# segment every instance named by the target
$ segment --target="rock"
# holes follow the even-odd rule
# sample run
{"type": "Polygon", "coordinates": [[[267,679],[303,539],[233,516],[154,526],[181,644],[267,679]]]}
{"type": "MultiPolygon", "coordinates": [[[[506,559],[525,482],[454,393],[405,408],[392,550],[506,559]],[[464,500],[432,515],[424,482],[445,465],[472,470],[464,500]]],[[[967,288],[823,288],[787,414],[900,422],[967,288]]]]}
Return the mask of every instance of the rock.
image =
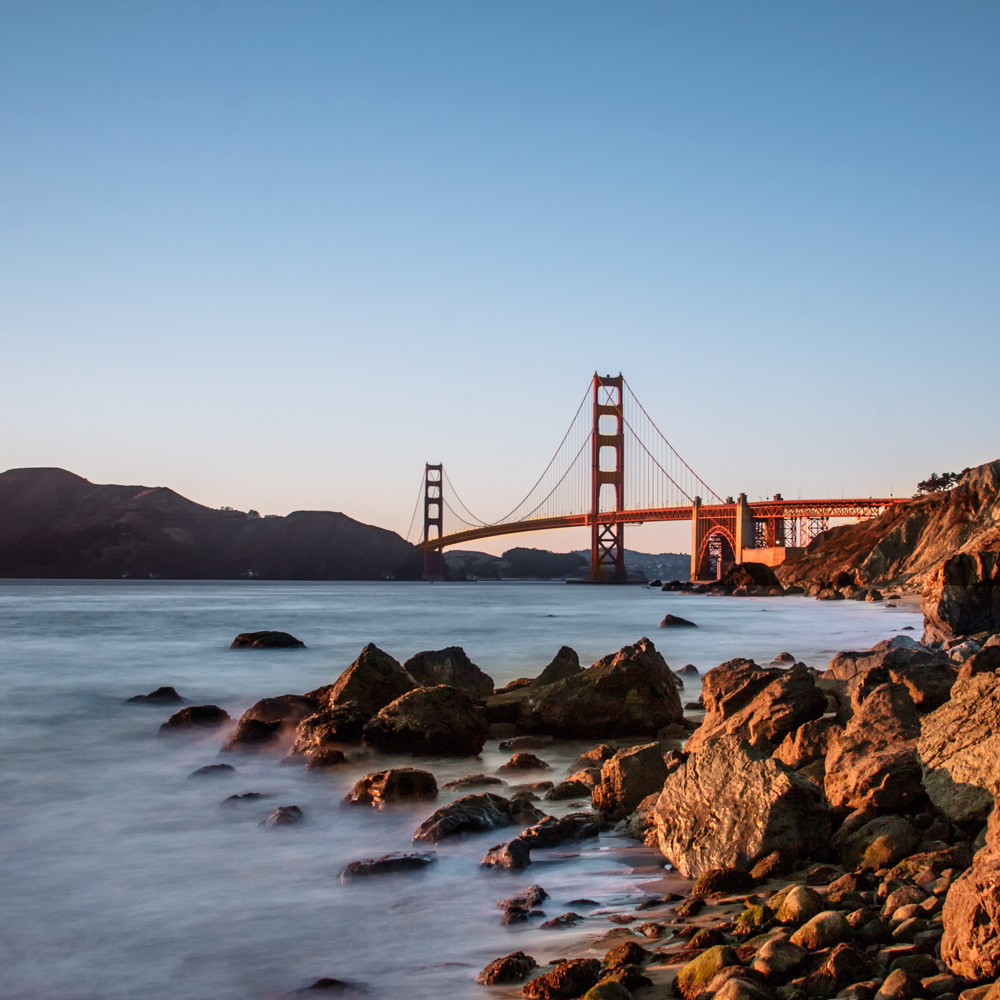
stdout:
{"type": "Polygon", "coordinates": [[[356,702],[349,702],[304,718],[297,726],[291,753],[309,755],[326,746],[341,743],[355,743],[361,740],[364,726],[370,717],[368,711],[356,702]]]}
{"type": "Polygon", "coordinates": [[[698,877],[691,889],[691,895],[705,897],[719,895],[729,895],[748,892],[753,886],[753,880],[746,871],[733,868],[716,868],[705,872],[698,877]]]}
{"type": "Polygon", "coordinates": [[[600,963],[595,959],[572,959],[559,961],[551,972],[546,973],[528,982],[522,989],[522,996],[542,1000],[575,1000],[596,984],[600,970],[600,963]]]}
{"type": "Polygon", "coordinates": [[[441,650],[420,652],[405,662],[402,666],[420,686],[430,687],[440,685],[446,685],[464,690],[477,699],[492,695],[494,690],[493,679],[472,662],[462,647],[452,646],[441,650]]]}
{"type": "Polygon", "coordinates": [[[994,673],[1000,670],[1000,645],[984,647],[962,663],[957,675],[958,679],[965,679],[979,673],[994,673]]]}
{"type": "Polygon", "coordinates": [[[562,646],[553,659],[543,670],[533,683],[535,687],[542,687],[557,681],[573,677],[579,674],[582,669],[579,662],[578,654],[571,648],[567,646],[562,646]]]}
{"type": "Polygon", "coordinates": [[[670,614],[668,614],[660,621],[659,628],[693,627],[697,627],[696,623],[690,621],[681,617],[670,614]]]}
{"type": "Polygon", "coordinates": [[[661,790],[667,775],[667,769],[660,745],[656,742],[616,752],[610,759],[605,761],[600,772],[600,783],[595,785],[591,796],[592,804],[595,809],[615,821],[622,819],[634,811],[646,796],[661,790]]]}
{"type": "Polygon", "coordinates": [[[520,751],[525,750],[540,749],[551,746],[554,742],[553,737],[542,735],[533,735],[529,736],[520,736],[500,742],[497,748],[501,751],[520,751]]]}
{"type": "Polygon", "coordinates": [[[432,852],[417,853],[393,852],[377,858],[372,858],[351,862],[339,875],[342,884],[355,878],[419,870],[436,861],[436,855],[432,852]]]}
{"type": "Polygon", "coordinates": [[[833,946],[850,937],[851,930],[843,914],[835,910],[827,910],[818,913],[797,930],[791,937],[791,942],[812,951],[816,951],[833,946]]]}
{"type": "Polygon", "coordinates": [[[264,793],[250,791],[242,794],[235,794],[228,796],[223,800],[222,805],[227,807],[236,805],[242,803],[256,801],[260,799],[273,797],[264,793]]]}
{"type": "Polygon", "coordinates": [[[591,796],[591,787],[583,781],[567,779],[559,783],[545,793],[545,800],[587,799],[591,796]]]}
{"type": "Polygon", "coordinates": [[[580,812],[560,817],[545,816],[538,822],[524,830],[520,836],[533,849],[538,849],[558,846],[562,844],[596,837],[609,826],[608,822],[593,814],[580,812]]]}
{"type": "Polygon", "coordinates": [[[690,756],[667,777],[653,813],[659,849],[684,877],[696,877],[715,867],[749,869],[759,859],[775,850],[787,858],[810,857],[825,849],[830,836],[830,818],[820,790],[777,761],[767,758],[732,736],[724,736],[690,756]]]}
{"type": "Polygon", "coordinates": [[[539,929],[560,929],[572,926],[586,918],[575,912],[568,912],[556,917],[545,921],[539,925],[539,929]]]}
{"type": "Polygon", "coordinates": [[[970,635],[982,631],[993,633],[1000,631],[1000,568],[997,551],[966,551],[948,557],[929,578],[922,594],[921,608],[925,618],[924,641],[938,641],[960,635],[970,635]]]}
{"type": "Polygon", "coordinates": [[[823,897],[813,889],[806,886],[796,885],[786,895],[776,913],[776,919],[781,924],[800,925],[805,923],[824,910],[825,904],[823,897]]]}
{"type": "Polygon", "coordinates": [[[677,672],[679,676],[687,678],[693,678],[695,679],[700,678],[700,673],[695,665],[691,664],[687,664],[677,672]]]}
{"type": "Polygon", "coordinates": [[[325,709],[331,709],[351,702],[369,718],[386,706],[417,686],[416,680],[394,659],[373,644],[369,643],[363,649],[358,657],[340,676],[334,684],[316,690],[307,694],[325,709]]]}
{"type": "Polygon", "coordinates": [[[544,900],[549,898],[549,894],[539,885],[531,885],[524,891],[515,895],[498,900],[494,903],[497,909],[504,910],[515,908],[531,909],[541,904],[544,900]]]}
{"type": "Polygon", "coordinates": [[[833,718],[821,717],[806,722],[793,731],[787,733],[773,754],[774,758],[794,769],[798,769],[826,756],[831,738],[842,731],[833,718]]]}
{"type": "Polygon", "coordinates": [[[419,688],[401,696],[383,708],[364,725],[363,737],[365,742],[384,752],[423,755],[475,756],[482,750],[489,732],[489,724],[485,715],[466,692],[445,684],[430,688],[419,688]]]}
{"type": "Polygon", "coordinates": [[[752,968],[767,979],[781,981],[805,963],[810,954],[808,950],[792,943],[786,937],[775,937],[766,941],[759,949],[752,963],[752,968]]]}
{"type": "Polygon", "coordinates": [[[912,853],[920,843],[921,835],[909,820],[895,815],[876,817],[846,838],[841,849],[841,859],[844,867],[874,870],[891,867],[912,853]]]}
{"type": "Polygon", "coordinates": [[[985,819],[992,808],[994,799],[1000,789],[1000,674],[984,673],[956,681],[949,701],[921,720],[917,754],[922,767],[923,786],[934,805],[953,822],[985,819]]]}
{"type": "Polygon", "coordinates": [[[740,964],[736,953],[727,945],[717,945],[707,949],[683,966],[678,972],[674,985],[674,992],[687,1000],[693,1000],[720,970],[729,966],[736,966],[740,964]]]}
{"type": "Polygon", "coordinates": [[[230,648],[254,648],[258,649],[275,648],[292,648],[305,647],[304,643],[288,633],[281,631],[258,631],[238,634],[233,641],[230,648]]]}
{"type": "Polygon", "coordinates": [[[943,912],[944,935],[941,941],[941,957],[951,972],[975,981],[997,980],[1000,976],[1000,858],[985,851],[976,856],[972,866],[953,883],[946,896],[943,912]]]}
{"type": "Polygon", "coordinates": [[[603,659],[580,673],[537,689],[530,689],[524,720],[528,728],[558,736],[573,738],[655,735],[665,725],[682,722],[683,714],[677,687],[667,665],[650,640],[643,638],[639,642],[603,659]]]}
{"type": "Polygon", "coordinates": [[[469,787],[486,786],[499,786],[506,787],[506,782],[497,777],[483,774],[471,774],[459,779],[455,779],[444,784],[442,788],[448,790],[460,789],[469,787]]]}
{"type": "Polygon", "coordinates": [[[920,781],[920,766],[916,757],[916,738],[919,732],[919,719],[911,697],[905,689],[895,685],[883,684],[876,687],[856,710],[841,733],[832,736],[826,762],[825,792],[830,803],[834,808],[851,809],[869,806],[877,810],[901,808],[919,799],[923,791],[920,781]]]}
{"type": "Polygon", "coordinates": [[[310,771],[324,770],[340,766],[347,762],[347,758],[344,752],[335,748],[327,747],[315,751],[308,756],[305,770],[310,771]]]}
{"type": "Polygon", "coordinates": [[[613,979],[604,979],[599,982],[584,995],[583,1000],[633,1000],[633,994],[621,983],[613,979]]]}
{"type": "Polygon", "coordinates": [[[221,749],[225,752],[256,749],[279,741],[283,734],[289,734],[304,719],[314,714],[317,705],[312,699],[292,694],[287,694],[279,697],[262,699],[244,713],[221,749]]]}
{"type": "Polygon", "coordinates": [[[575,783],[587,787],[592,791],[599,783],[601,779],[601,768],[584,768],[577,771],[567,777],[566,782],[575,783]]]}
{"type": "Polygon", "coordinates": [[[464,833],[485,831],[512,825],[517,821],[511,811],[511,803],[507,798],[491,793],[480,793],[467,795],[440,808],[419,826],[413,837],[414,841],[438,842],[448,837],[464,833]]]}
{"type": "Polygon", "coordinates": [[[238,773],[233,766],[226,764],[214,764],[201,767],[189,774],[187,778],[220,777],[229,777],[238,773]]]}
{"type": "Polygon", "coordinates": [[[532,754],[528,753],[519,752],[513,754],[511,758],[497,769],[498,773],[511,771],[526,770],[546,770],[551,769],[549,764],[532,754]]]}
{"type": "Polygon", "coordinates": [[[531,864],[530,847],[525,840],[515,837],[512,841],[492,846],[480,863],[481,867],[503,868],[509,870],[522,870],[531,864]]]}
{"type": "Polygon", "coordinates": [[[345,804],[382,808],[388,803],[403,801],[418,801],[436,798],[438,793],[436,781],[433,774],[427,771],[409,767],[398,767],[368,774],[359,780],[343,800],[345,804]]]}
{"type": "Polygon", "coordinates": [[[722,735],[737,736],[754,746],[772,751],[791,732],[810,720],[819,718],[826,710],[826,697],[817,689],[814,676],[804,665],[797,665],[787,670],[759,668],[751,661],[738,660],[723,664],[706,674],[703,683],[703,698],[707,715],[684,747],[687,752],[694,752],[722,735]]]}
{"type": "Polygon", "coordinates": [[[162,686],[147,694],[134,696],[127,699],[125,703],[173,704],[182,704],[184,700],[172,686],[162,686]]]}
{"type": "Polygon", "coordinates": [[[303,811],[296,805],[279,807],[262,821],[261,825],[268,827],[291,825],[301,822],[304,818],[303,811]]]}
{"type": "Polygon", "coordinates": [[[537,963],[534,958],[521,951],[517,951],[502,958],[496,959],[487,965],[476,977],[477,982],[486,985],[492,985],[516,982],[522,981],[531,970],[537,967],[537,963]]]}
{"type": "Polygon", "coordinates": [[[331,977],[322,977],[303,989],[294,991],[297,993],[302,993],[314,991],[338,992],[348,991],[355,993],[359,988],[356,984],[331,977]]]}
{"type": "Polygon", "coordinates": [[[196,727],[219,726],[231,720],[227,712],[217,706],[211,705],[185,707],[173,715],[159,727],[161,732],[176,729],[183,729],[196,727]]]}

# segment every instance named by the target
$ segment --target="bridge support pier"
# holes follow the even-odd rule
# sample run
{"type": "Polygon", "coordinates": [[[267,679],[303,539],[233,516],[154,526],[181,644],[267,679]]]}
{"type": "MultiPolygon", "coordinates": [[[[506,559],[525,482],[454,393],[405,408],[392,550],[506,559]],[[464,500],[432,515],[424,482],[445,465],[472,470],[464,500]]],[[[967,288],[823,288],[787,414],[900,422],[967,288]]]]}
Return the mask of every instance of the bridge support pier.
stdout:
{"type": "Polygon", "coordinates": [[[608,582],[625,583],[626,577],[623,522],[599,522],[602,506],[602,493],[613,492],[615,513],[624,510],[624,466],[625,444],[623,410],[623,391],[624,381],[622,375],[602,377],[595,373],[593,379],[593,410],[591,492],[591,558],[589,578],[592,582],[608,582]]]}
{"type": "Polygon", "coordinates": [[[443,464],[434,465],[427,463],[425,467],[424,494],[424,521],[423,540],[425,544],[424,555],[423,579],[433,581],[438,580],[443,581],[445,577],[445,568],[442,548],[426,548],[426,543],[432,538],[440,538],[443,532],[443,464]]]}

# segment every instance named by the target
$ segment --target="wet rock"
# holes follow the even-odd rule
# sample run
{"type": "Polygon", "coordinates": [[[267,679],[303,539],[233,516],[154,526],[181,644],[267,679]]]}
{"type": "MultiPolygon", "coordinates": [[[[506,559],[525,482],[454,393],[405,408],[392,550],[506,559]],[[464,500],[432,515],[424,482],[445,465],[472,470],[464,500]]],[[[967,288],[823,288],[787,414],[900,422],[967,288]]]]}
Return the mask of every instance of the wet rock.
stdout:
{"type": "Polygon", "coordinates": [[[436,781],[433,774],[427,771],[409,767],[398,767],[367,774],[357,782],[349,793],[344,797],[343,802],[348,805],[358,805],[382,808],[388,803],[406,801],[420,801],[436,798],[438,793],[436,781]]]}
{"type": "Polygon", "coordinates": [[[317,705],[312,699],[292,694],[287,694],[279,697],[262,699],[244,713],[222,748],[223,752],[258,749],[264,746],[278,742],[283,734],[290,734],[302,720],[314,714],[317,705]]]}
{"type": "Polygon", "coordinates": [[[531,885],[524,891],[515,895],[495,901],[496,908],[504,912],[504,925],[525,921],[531,916],[543,916],[543,912],[536,909],[545,899],[549,898],[549,894],[539,885],[531,885]]]}
{"type": "Polygon", "coordinates": [[[161,732],[177,729],[184,729],[198,727],[218,726],[230,721],[230,717],[226,711],[214,705],[188,706],[173,715],[159,727],[161,732]]]}
{"type": "Polygon", "coordinates": [[[934,805],[953,822],[985,819],[1000,788],[1000,675],[984,672],[955,682],[949,701],[922,719],[916,751],[922,767],[923,786],[934,805]]]}
{"type": "Polygon", "coordinates": [[[346,743],[355,743],[361,740],[364,726],[370,716],[369,712],[356,702],[349,702],[330,709],[325,709],[303,719],[297,726],[291,751],[293,755],[303,754],[307,756],[324,747],[346,743]]]}
{"type": "Polygon", "coordinates": [[[299,823],[304,819],[303,811],[297,805],[281,806],[262,821],[261,826],[270,827],[292,825],[299,823]]]}
{"type": "Polygon", "coordinates": [[[791,942],[812,951],[816,951],[833,946],[851,937],[851,929],[842,913],[834,910],[825,910],[813,917],[792,934],[791,942]]]}
{"type": "Polygon", "coordinates": [[[567,777],[566,781],[580,784],[586,786],[593,794],[593,789],[597,786],[601,779],[601,768],[593,767],[595,768],[584,768],[574,772],[567,777]]]}
{"type": "Polygon", "coordinates": [[[506,787],[506,782],[501,779],[494,776],[483,774],[473,774],[447,782],[441,786],[443,789],[452,790],[471,787],[494,786],[506,787]]]}
{"type": "Polygon", "coordinates": [[[134,696],[127,699],[125,703],[172,704],[181,704],[184,700],[172,686],[162,686],[147,694],[134,696]]]}
{"type": "Polygon", "coordinates": [[[246,802],[250,802],[272,797],[268,794],[252,791],[247,793],[229,795],[221,804],[225,806],[231,806],[246,802]]]}
{"type": "Polygon", "coordinates": [[[582,669],[579,662],[578,654],[571,648],[567,646],[562,646],[553,659],[543,670],[533,683],[535,687],[540,687],[578,675],[582,669]]]}
{"type": "Polygon", "coordinates": [[[554,737],[543,735],[530,735],[528,736],[519,736],[500,742],[498,748],[501,751],[506,751],[510,752],[527,750],[540,749],[551,746],[554,742],[554,737]]]}
{"type": "Polygon", "coordinates": [[[571,959],[558,962],[553,970],[528,982],[522,989],[522,996],[539,1000],[575,1000],[596,984],[600,970],[600,963],[595,959],[571,959]]]}
{"type": "Polygon", "coordinates": [[[501,958],[496,959],[487,965],[476,977],[476,981],[485,985],[495,985],[522,981],[537,965],[535,959],[522,951],[518,951],[501,958]]]}
{"type": "Polygon", "coordinates": [[[946,897],[943,912],[944,935],[941,941],[941,956],[951,972],[975,981],[1000,979],[1000,935],[996,932],[1000,925],[1000,858],[985,851],[977,855],[972,866],[951,885],[946,897]]]}
{"type": "Polygon", "coordinates": [[[340,873],[339,878],[342,883],[361,877],[421,870],[436,861],[436,855],[432,852],[415,853],[393,852],[377,858],[364,859],[352,862],[340,873]]]}
{"type": "Polygon", "coordinates": [[[596,837],[611,824],[592,813],[572,813],[559,818],[547,816],[523,831],[520,836],[533,849],[555,847],[567,842],[573,842],[596,837]]]}
{"type": "Polygon", "coordinates": [[[897,810],[919,799],[923,794],[920,767],[916,757],[916,738],[919,733],[919,718],[909,693],[900,686],[883,684],[876,687],[855,711],[842,732],[832,736],[826,762],[825,791],[830,804],[837,808],[855,809],[866,806],[879,810],[897,810]]]}
{"type": "Polygon", "coordinates": [[[340,676],[334,684],[317,689],[307,695],[317,701],[322,709],[330,709],[352,702],[368,719],[381,709],[417,686],[416,681],[398,662],[373,644],[369,643],[363,649],[358,657],[340,676]]]}
{"type": "Polygon", "coordinates": [[[920,842],[921,836],[914,826],[905,818],[894,815],[879,816],[867,823],[845,839],[841,851],[841,859],[845,867],[873,870],[891,867],[912,853],[920,842]]]}
{"type": "Polygon", "coordinates": [[[697,627],[696,623],[690,621],[681,617],[670,614],[667,614],[661,621],[659,627],[664,628],[691,627],[697,627]]]}
{"type": "Polygon", "coordinates": [[[305,644],[287,632],[279,631],[259,631],[239,634],[233,641],[230,648],[253,648],[257,649],[280,648],[304,648],[305,644]]]}
{"type": "Polygon", "coordinates": [[[513,754],[511,758],[497,769],[497,773],[524,770],[546,770],[551,769],[549,764],[532,754],[523,752],[518,752],[513,754]]]}
{"type": "Polygon", "coordinates": [[[545,921],[539,925],[539,929],[560,929],[572,926],[577,923],[586,919],[579,914],[571,911],[554,918],[545,921]]]}
{"type": "Polygon", "coordinates": [[[554,786],[545,793],[545,799],[550,800],[585,799],[589,798],[591,794],[591,787],[585,782],[575,779],[567,779],[554,786]]]}
{"type": "Polygon", "coordinates": [[[356,991],[360,988],[356,984],[331,977],[323,977],[313,982],[310,986],[294,992],[299,993],[316,991],[320,991],[333,993],[352,992],[356,991]]]}
{"type": "Polygon", "coordinates": [[[493,694],[494,688],[493,679],[472,662],[462,647],[452,646],[441,650],[421,652],[412,657],[403,664],[404,670],[408,672],[420,686],[430,687],[440,685],[447,685],[467,692],[475,698],[487,697],[493,694]]]}
{"type": "Polygon", "coordinates": [[[667,665],[650,640],[645,637],[638,642],[600,660],[587,670],[537,689],[531,688],[523,719],[529,728],[552,735],[573,738],[655,735],[663,726],[683,721],[683,713],[676,683],[667,665]]]}
{"type": "Polygon", "coordinates": [[[386,753],[410,753],[416,755],[476,756],[482,750],[489,732],[489,724],[485,715],[466,692],[445,684],[430,688],[419,688],[401,696],[379,711],[364,727],[363,736],[366,743],[386,753]]]}
{"type": "Polygon", "coordinates": [[[487,867],[500,868],[514,871],[522,870],[531,864],[530,848],[527,842],[520,838],[516,838],[508,842],[491,847],[480,863],[480,867],[487,867]]]}
{"type": "Polygon", "coordinates": [[[825,904],[823,897],[813,889],[802,885],[793,887],[785,896],[776,913],[776,920],[781,924],[800,925],[805,923],[824,910],[825,904]]]}
{"type": "Polygon", "coordinates": [[[201,767],[189,774],[187,778],[205,778],[228,777],[235,776],[238,772],[233,766],[226,764],[213,764],[201,767]]]}
{"type": "Polygon", "coordinates": [[[625,818],[636,809],[645,797],[662,789],[667,773],[667,768],[660,745],[656,742],[618,751],[602,765],[600,783],[593,788],[591,799],[595,809],[615,821],[625,818]]]}
{"type": "Polygon", "coordinates": [[[776,850],[789,860],[812,856],[824,850],[830,836],[830,820],[826,804],[818,788],[777,761],[762,755],[732,736],[724,736],[687,757],[683,764],[667,776],[653,814],[659,849],[684,877],[696,877],[713,868],[750,869],[757,860],[776,850]]]}
{"type": "Polygon", "coordinates": [[[511,811],[511,801],[494,793],[479,793],[467,795],[438,809],[419,826],[413,837],[414,841],[438,842],[452,836],[465,833],[482,832],[512,825],[517,821],[511,811]]]}
{"type": "Polygon", "coordinates": [[[737,954],[727,945],[717,945],[706,950],[683,966],[678,972],[674,986],[674,992],[687,1000],[693,1000],[723,968],[740,965],[737,954]]]}
{"type": "Polygon", "coordinates": [[[316,750],[308,756],[305,770],[310,771],[319,771],[341,766],[347,762],[347,758],[344,752],[335,748],[327,747],[316,750]]]}
{"type": "Polygon", "coordinates": [[[804,665],[796,665],[787,670],[757,667],[752,661],[736,660],[721,665],[704,676],[702,695],[707,715],[684,747],[687,752],[695,752],[721,736],[737,736],[756,747],[773,751],[788,734],[811,720],[819,718],[826,711],[827,699],[817,688],[814,676],[804,665]]]}

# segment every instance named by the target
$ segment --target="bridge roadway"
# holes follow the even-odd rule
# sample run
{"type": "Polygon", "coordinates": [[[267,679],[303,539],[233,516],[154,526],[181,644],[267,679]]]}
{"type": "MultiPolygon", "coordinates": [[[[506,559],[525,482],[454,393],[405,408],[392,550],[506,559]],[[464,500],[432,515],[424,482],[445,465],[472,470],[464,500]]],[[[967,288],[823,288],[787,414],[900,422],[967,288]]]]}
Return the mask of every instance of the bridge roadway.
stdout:
{"type": "MultiPolygon", "coordinates": [[[[589,526],[595,523],[614,524],[636,524],[659,521],[689,521],[692,517],[692,505],[602,512],[595,518],[589,513],[555,516],[488,525],[452,532],[420,543],[420,548],[427,551],[485,538],[525,532],[589,526]]],[[[754,519],[813,517],[844,518],[864,518],[876,516],[894,504],[900,502],[898,498],[867,498],[863,499],[815,500],[777,500],[750,502],[748,506],[754,519]]],[[[700,504],[699,519],[735,519],[737,507],[736,502],[721,504],[700,504]]]]}

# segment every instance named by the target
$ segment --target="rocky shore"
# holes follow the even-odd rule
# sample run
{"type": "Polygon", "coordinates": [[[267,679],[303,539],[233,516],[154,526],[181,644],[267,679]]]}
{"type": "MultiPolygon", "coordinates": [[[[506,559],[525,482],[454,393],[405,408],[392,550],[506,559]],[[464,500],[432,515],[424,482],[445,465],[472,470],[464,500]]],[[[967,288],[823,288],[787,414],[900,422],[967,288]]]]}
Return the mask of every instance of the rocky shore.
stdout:
{"type": "MultiPolygon", "coordinates": [[[[468,982],[483,995],[602,1000],[679,996],[687,1000],[799,1000],[840,997],[850,1000],[994,1000],[1000,993],[1000,817],[994,809],[1000,745],[1000,621],[993,630],[938,638],[930,625],[923,644],[901,634],[865,650],[841,652],[821,671],[783,654],[781,667],[733,659],[705,673],[698,701],[693,667],[676,674],[646,637],[583,668],[574,650],[563,647],[537,677],[517,679],[499,691],[460,646],[420,653],[402,663],[370,644],[330,686],[258,701],[225,735],[222,753],[267,753],[312,770],[335,768],[373,751],[408,756],[413,764],[369,772],[345,796],[345,808],[384,809],[398,802],[427,803],[427,815],[407,843],[389,855],[354,860],[340,873],[343,882],[374,877],[398,879],[434,866],[438,846],[456,837],[482,839],[482,867],[507,871],[523,888],[497,895],[498,920],[541,927],[553,935],[554,962],[519,951],[497,957],[468,982]],[[656,849],[668,867],[670,891],[644,895],[597,920],[591,899],[575,899],[564,913],[547,908],[548,892],[529,878],[533,852],[580,843],[608,831],[656,849]],[[450,756],[470,760],[469,775],[440,787],[423,760],[450,756]],[[594,742],[563,774],[545,757],[566,740],[594,742]],[[488,739],[511,755],[495,775],[474,768],[488,739]],[[593,932],[560,951],[559,933],[593,926],[593,932]]],[[[233,723],[216,706],[184,706],[163,725],[164,733],[233,723]]],[[[266,816],[268,827],[304,820],[303,810],[286,804],[266,816]]]]}

